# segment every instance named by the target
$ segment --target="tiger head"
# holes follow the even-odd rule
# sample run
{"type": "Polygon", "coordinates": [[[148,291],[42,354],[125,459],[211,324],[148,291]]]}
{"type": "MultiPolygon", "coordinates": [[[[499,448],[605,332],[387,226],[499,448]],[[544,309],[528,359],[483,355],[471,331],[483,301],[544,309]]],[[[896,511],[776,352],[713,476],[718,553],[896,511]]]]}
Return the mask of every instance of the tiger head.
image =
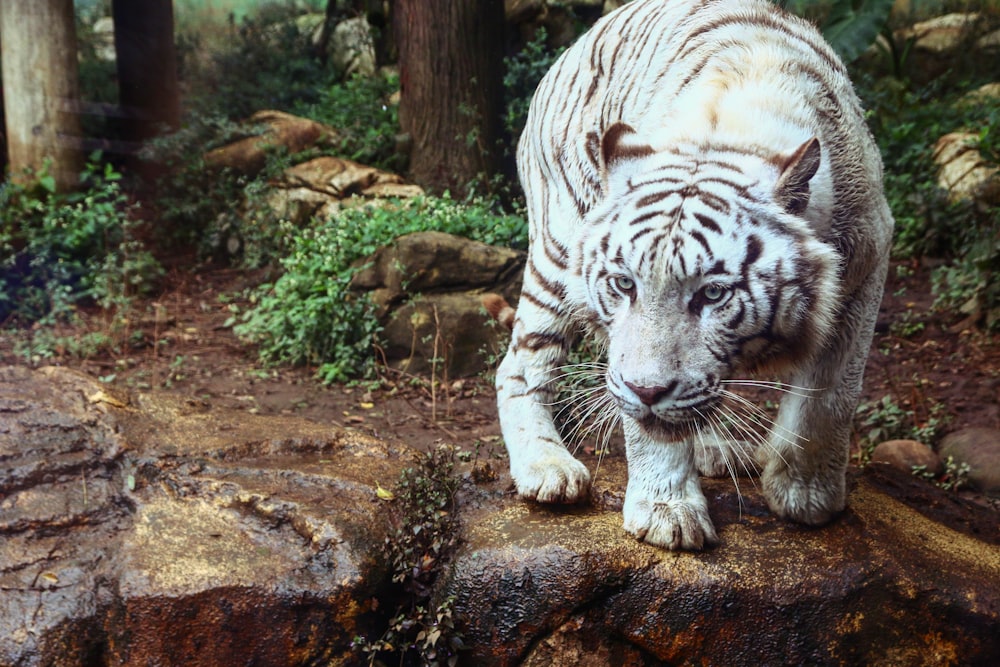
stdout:
{"type": "Polygon", "coordinates": [[[831,333],[838,297],[838,253],[818,238],[815,210],[810,212],[810,184],[821,165],[821,146],[815,137],[783,156],[762,157],[755,152],[695,145],[658,150],[636,141],[638,134],[620,122],[606,131],[600,145],[603,198],[587,215],[574,260],[581,290],[597,327],[606,333],[608,345],[607,386],[623,412],[647,428],[680,432],[707,419],[721,402],[723,381],[755,372],[783,372],[802,365],[821,350],[831,333]]]}

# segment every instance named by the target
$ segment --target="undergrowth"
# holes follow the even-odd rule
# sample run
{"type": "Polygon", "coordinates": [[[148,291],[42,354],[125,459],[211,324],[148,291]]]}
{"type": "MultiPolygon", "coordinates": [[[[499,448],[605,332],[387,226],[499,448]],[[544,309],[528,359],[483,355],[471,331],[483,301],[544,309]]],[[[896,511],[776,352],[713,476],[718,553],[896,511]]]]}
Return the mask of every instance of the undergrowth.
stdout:
{"type": "Polygon", "coordinates": [[[97,154],[86,164],[81,190],[66,193],[56,192],[54,180],[45,169],[18,182],[9,180],[0,187],[0,323],[48,325],[66,322],[75,316],[80,305],[94,304],[112,313],[126,310],[135,296],[142,293],[160,273],[160,267],[135,234],[138,224],[133,217],[134,207],[120,189],[121,174],[109,165],[101,165],[97,154]]]}
{"type": "Polygon", "coordinates": [[[983,97],[971,102],[963,97],[983,83],[981,79],[959,80],[943,77],[917,88],[904,80],[888,77],[877,79],[860,72],[857,76],[859,90],[869,111],[869,123],[883,156],[885,194],[895,219],[894,256],[901,259],[930,257],[945,259],[946,263],[932,273],[935,307],[939,311],[965,314],[993,329],[1000,327],[1000,282],[996,278],[1000,268],[1000,205],[965,200],[952,200],[937,182],[938,168],[934,161],[935,140],[945,134],[962,131],[973,133],[972,145],[978,149],[986,164],[1000,165],[1000,99],[983,97]]]}
{"type": "Polygon", "coordinates": [[[441,447],[431,452],[419,454],[414,466],[403,470],[393,491],[380,490],[381,499],[392,503],[392,528],[383,545],[383,554],[392,571],[392,581],[401,588],[403,595],[384,632],[374,640],[359,636],[354,639],[354,647],[367,656],[367,665],[386,664],[390,656],[395,664],[427,667],[454,666],[464,646],[461,633],[457,628],[453,596],[435,601],[432,596],[435,582],[445,560],[457,546],[458,536],[455,497],[461,481],[455,471],[455,450],[449,447],[441,447]]]}
{"type": "Polygon", "coordinates": [[[237,335],[258,346],[261,359],[268,364],[316,365],[318,377],[327,383],[372,376],[374,371],[373,345],[380,329],[367,297],[350,290],[351,279],[361,267],[359,262],[399,236],[418,231],[441,231],[495,245],[522,247],[526,245],[526,225],[522,216],[499,212],[490,202],[475,200],[461,204],[445,196],[393,202],[347,209],[306,229],[283,229],[290,239],[291,252],[279,262],[283,273],[273,282],[264,284],[253,291],[251,307],[231,320],[237,335]]]}

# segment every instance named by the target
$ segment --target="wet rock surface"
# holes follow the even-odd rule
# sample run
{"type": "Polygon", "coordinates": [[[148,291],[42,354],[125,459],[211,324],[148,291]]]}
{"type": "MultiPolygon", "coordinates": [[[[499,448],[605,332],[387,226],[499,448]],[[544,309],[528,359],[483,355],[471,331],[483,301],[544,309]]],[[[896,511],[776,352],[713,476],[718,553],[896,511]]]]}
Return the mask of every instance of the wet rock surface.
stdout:
{"type": "MultiPolygon", "coordinates": [[[[193,398],[156,393],[121,396],[81,373],[60,369],[0,369],[0,665],[353,665],[364,661],[350,646],[355,635],[378,637],[395,596],[381,547],[387,534],[389,503],[376,497],[412,462],[410,449],[288,415],[263,416],[213,407],[193,398]]],[[[995,513],[886,465],[852,473],[849,510],[827,527],[807,530],[771,516],[751,481],[713,480],[703,483],[723,545],[701,554],[670,553],[636,542],[620,527],[625,462],[613,456],[601,462],[589,507],[544,508],[514,498],[502,461],[495,465],[500,475],[469,476],[460,497],[462,544],[435,585],[434,601],[455,596],[454,613],[467,650],[460,665],[840,664],[997,664],[1000,653],[1000,532],[995,513]]]]}
{"type": "Polygon", "coordinates": [[[388,525],[376,496],[378,480],[395,480],[407,453],[356,434],[337,432],[301,419],[234,414],[166,397],[140,396],[131,401],[108,395],[95,381],[69,370],[0,369],[0,460],[2,464],[0,574],[4,603],[0,608],[0,665],[156,664],[195,665],[301,664],[353,655],[351,640],[367,628],[367,601],[386,586],[385,566],[375,557],[388,525]]]}
{"type": "Polygon", "coordinates": [[[457,596],[456,610],[470,618],[465,641],[474,648],[470,665],[600,664],[604,665],[715,664],[990,664],[1000,656],[1000,540],[994,516],[883,465],[853,477],[849,511],[823,529],[806,529],[773,518],[756,491],[744,479],[742,504],[729,480],[706,480],[705,489],[723,545],[702,554],[668,553],[634,541],[623,532],[615,489],[623,488],[624,470],[615,464],[602,466],[592,508],[541,509],[515,499],[498,500],[466,515],[467,542],[454,562],[445,591],[457,596]],[[966,533],[947,528],[898,499],[916,493],[910,499],[947,515],[966,533]]]}

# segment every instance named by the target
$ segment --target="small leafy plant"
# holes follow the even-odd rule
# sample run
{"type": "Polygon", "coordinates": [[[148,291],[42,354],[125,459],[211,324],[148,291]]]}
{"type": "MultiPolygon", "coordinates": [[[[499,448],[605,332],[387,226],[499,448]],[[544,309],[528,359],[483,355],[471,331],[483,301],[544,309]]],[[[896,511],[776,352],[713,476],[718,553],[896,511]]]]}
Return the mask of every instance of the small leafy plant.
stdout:
{"type": "Polygon", "coordinates": [[[382,548],[393,572],[392,580],[403,588],[404,599],[381,636],[372,642],[362,637],[355,637],[355,646],[367,656],[369,666],[390,655],[397,656],[399,664],[418,664],[429,667],[455,666],[464,647],[461,634],[456,628],[453,596],[434,604],[431,599],[433,585],[444,561],[458,543],[455,498],[461,481],[455,473],[455,450],[449,447],[442,447],[432,452],[419,455],[415,466],[403,470],[393,493],[380,493],[384,500],[394,502],[393,527],[382,548]]]}
{"type": "Polygon", "coordinates": [[[47,324],[69,321],[80,303],[91,303],[109,310],[125,310],[135,295],[142,292],[160,272],[160,267],[135,235],[137,224],[130,215],[132,208],[119,186],[121,175],[110,166],[100,164],[98,155],[93,155],[83,174],[84,188],[64,194],[56,191],[54,181],[44,168],[24,184],[8,181],[0,189],[0,321],[47,324]]]}
{"type": "Polygon", "coordinates": [[[287,227],[282,231],[290,237],[291,253],[281,261],[282,275],[272,283],[263,284],[253,292],[251,308],[230,322],[239,336],[258,345],[261,358],[266,362],[317,366],[319,377],[326,382],[338,382],[374,374],[374,356],[371,351],[380,327],[365,296],[350,292],[350,280],[361,267],[359,262],[399,236],[418,231],[442,231],[496,245],[526,246],[526,223],[521,217],[500,212],[488,202],[480,200],[461,205],[446,196],[343,210],[334,216],[302,231],[287,227]]]}
{"type": "Polygon", "coordinates": [[[945,469],[942,474],[936,475],[923,465],[912,467],[912,474],[925,480],[946,491],[957,491],[964,487],[968,484],[968,476],[971,469],[966,462],[957,463],[952,456],[948,456],[944,462],[945,469]]]}

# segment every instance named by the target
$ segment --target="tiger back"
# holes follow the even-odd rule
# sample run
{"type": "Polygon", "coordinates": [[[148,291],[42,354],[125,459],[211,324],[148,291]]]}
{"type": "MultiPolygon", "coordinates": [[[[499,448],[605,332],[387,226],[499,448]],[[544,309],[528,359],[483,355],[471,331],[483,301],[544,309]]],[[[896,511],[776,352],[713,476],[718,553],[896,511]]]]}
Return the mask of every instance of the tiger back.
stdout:
{"type": "Polygon", "coordinates": [[[812,26],[760,0],[635,0],[604,18],[562,55],[537,88],[518,150],[518,166],[527,204],[531,245],[509,350],[497,373],[498,407],[514,480],[522,496],[544,502],[576,502],[588,497],[589,471],[566,450],[551,417],[552,386],[571,344],[581,332],[606,344],[608,408],[618,411],[625,432],[629,477],[623,513],[626,529],[647,542],[669,548],[699,549],[718,540],[698,480],[697,471],[748,465],[746,449],[739,443],[756,439],[764,496],[777,515],[809,524],[823,524],[844,508],[849,433],[885,277],[893,222],[881,190],[881,162],[844,66],[812,26]],[[761,439],[749,425],[765,418],[730,389],[773,376],[786,391],[776,420],[761,439]]]}

